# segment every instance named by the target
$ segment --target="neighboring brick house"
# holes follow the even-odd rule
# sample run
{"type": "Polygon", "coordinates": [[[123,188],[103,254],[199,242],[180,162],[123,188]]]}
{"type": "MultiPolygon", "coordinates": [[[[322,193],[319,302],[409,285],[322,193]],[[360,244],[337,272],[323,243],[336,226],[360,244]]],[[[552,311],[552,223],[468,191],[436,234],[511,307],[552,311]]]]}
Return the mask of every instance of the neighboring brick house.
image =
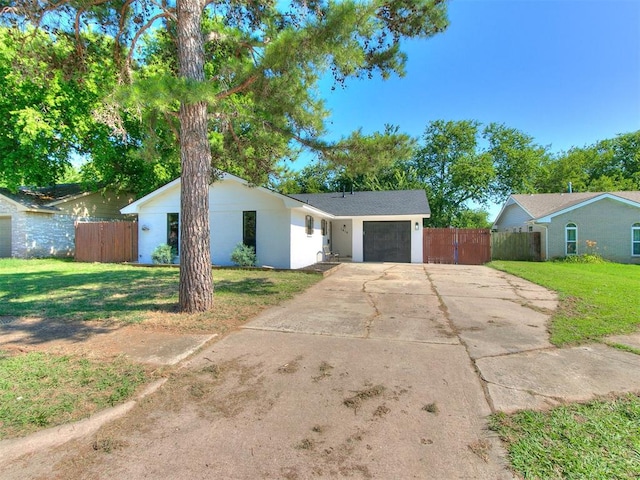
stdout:
{"type": "Polygon", "coordinates": [[[502,208],[493,225],[493,230],[501,232],[541,232],[542,259],[549,259],[571,255],[595,252],[609,260],[621,263],[640,263],[640,191],[621,191],[617,192],[592,192],[545,194],[527,194],[511,195],[502,208]]]}
{"type": "Polygon", "coordinates": [[[135,200],[131,195],[109,191],[103,192],[87,192],[78,184],[63,184],[50,187],[34,189],[21,187],[16,194],[4,189],[0,189],[0,257],[12,257],[25,258],[54,256],[59,257],[73,256],[75,247],[75,222],[121,220],[126,218],[118,210],[135,200]]]}

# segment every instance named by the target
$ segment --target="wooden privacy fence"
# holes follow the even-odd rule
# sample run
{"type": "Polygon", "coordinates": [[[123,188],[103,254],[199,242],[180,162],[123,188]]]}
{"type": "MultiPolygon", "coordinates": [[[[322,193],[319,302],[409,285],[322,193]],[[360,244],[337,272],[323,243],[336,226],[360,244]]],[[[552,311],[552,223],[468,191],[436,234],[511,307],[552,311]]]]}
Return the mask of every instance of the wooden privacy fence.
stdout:
{"type": "Polygon", "coordinates": [[[483,264],[491,260],[491,235],[490,230],[486,229],[429,228],[425,228],[423,232],[423,263],[435,263],[477,265],[483,264]]]}
{"type": "Polygon", "coordinates": [[[508,260],[537,261],[541,261],[541,236],[539,232],[493,232],[491,236],[491,258],[494,260],[508,260]]]}
{"type": "Polygon", "coordinates": [[[131,262],[138,261],[138,233],[137,222],[88,222],[86,223],[76,223],[75,230],[75,260],[83,262],[97,262],[108,263],[131,262]]]}

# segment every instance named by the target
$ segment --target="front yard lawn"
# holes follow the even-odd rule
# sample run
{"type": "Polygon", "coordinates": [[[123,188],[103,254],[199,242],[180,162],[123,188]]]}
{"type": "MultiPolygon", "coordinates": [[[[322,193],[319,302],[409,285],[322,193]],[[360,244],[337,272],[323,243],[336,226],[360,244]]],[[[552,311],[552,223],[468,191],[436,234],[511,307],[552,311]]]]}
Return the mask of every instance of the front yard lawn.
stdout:
{"type": "Polygon", "coordinates": [[[203,314],[187,315],[177,313],[179,270],[175,268],[155,268],[113,264],[83,263],[52,259],[38,260],[0,259],[0,316],[33,317],[69,320],[101,320],[130,323],[160,324],[164,327],[185,332],[211,331],[224,333],[231,323],[235,325],[253,316],[266,307],[277,304],[304,290],[321,279],[319,275],[290,271],[227,269],[214,269],[214,310],[203,314]]]}
{"type": "MultiPolygon", "coordinates": [[[[235,328],[265,308],[288,299],[320,280],[321,276],[307,273],[230,269],[215,269],[213,273],[215,286],[213,311],[191,315],[177,313],[179,270],[175,268],[149,268],[112,264],[78,263],[60,260],[31,260],[1,259],[0,264],[0,334],[3,322],[10,326],[17,317],[35,317],[47,322],[75,322],[94,321],[154,328],[182,333],[224,333],[235,328]]],[[[0,439],[25,435],[39,429],[81,419],[101,408],[123,402],[132,397],[140,386],[157,377],[162,371],[128,361],[121,356],[109,359],[85,358],[78,355],[55,355],[49,352],[31,352],[14,347],[10,351],[0,351],[0,439]]]]}
{"type": "MultiPolygon", "coordinates": [[[[613,398],[599,399],[588,403],[564,405],[545,412],[524,411],[509,415],[498,413],[490,418],[491,428],[498,433],[506,445],[512,467],[520,477],[534,479],[593,478],[640,479],[640,398],[636,393],[613,398]]],[[[558,292],[560,297],[560,306],[552,318],[550,327],[552,344],[566,346],[592,341],[601,341],[608,335],[636,332],[640,324],[640,298],[637,293],[640,288],[640,266],[609,263],[521,262],[493,261],[489,266],[523,278],[558,292]]]]}
{"type": "Polygon", "coordinates": [[[640,327],[640,266],[611,263],[598,263],[532,262],[494,261],[487,265],[520,277],[558,292],[560,297],[560,306],[552,318],[550,327],[552,343],[559,346],[597,341],[608,335],[632,333],[640,327]]]}

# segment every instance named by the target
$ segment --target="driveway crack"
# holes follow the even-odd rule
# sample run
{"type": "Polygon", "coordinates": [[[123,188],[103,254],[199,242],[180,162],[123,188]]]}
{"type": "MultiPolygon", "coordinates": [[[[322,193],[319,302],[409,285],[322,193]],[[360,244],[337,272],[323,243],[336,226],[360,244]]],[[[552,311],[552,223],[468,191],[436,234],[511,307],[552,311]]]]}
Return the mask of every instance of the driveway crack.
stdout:
{"type": "Polygon", "coordinates": [[[365,331],[364,337],[365,339],[370,338],[371,330],[374,321],[381,316],[379,308],[375,298],[372,292],[367,292],[367,284],[378,281],[382,279],[386,276],[388,271],[395,267],[392,266],[385,269],[380,275],[373,279],[369,280],[363,282],[361,291],[365,294],[367,299],[374,309],[374,313],[367,319],[364,327],[365,331]]]}
{"type": "Polygon", "coordinates": [[[494,403],[488,391],[488,384],[470,353],[468,345],[464,339],[460,335],[460,329],[456,327],[450,316],[448,308],[438,290],[433,280],[425,265],[424,270],[432,291],[438,299],[440,309],[447,321],[449,327],[456,336],[460,344],[464,347],[472,367],[476,373],[478,379],[483,392],[484,398],[492,412],[496,411],[494,403]]]}

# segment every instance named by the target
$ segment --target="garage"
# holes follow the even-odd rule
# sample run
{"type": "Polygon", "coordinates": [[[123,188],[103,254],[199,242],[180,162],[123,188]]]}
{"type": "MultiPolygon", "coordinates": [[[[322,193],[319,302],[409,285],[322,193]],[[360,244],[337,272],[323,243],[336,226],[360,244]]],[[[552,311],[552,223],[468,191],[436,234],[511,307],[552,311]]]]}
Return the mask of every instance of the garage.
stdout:
{"type": "Polygon", "coordinates": [[[388,262],[411,263],[411,221],[363,221],[363,253],[365,262],[388,262]]]}
{"type": "Polygon", "coordinates": [[[0,258],[4,258],[11,257],[11,217],[0,217],[0,258]]]}

